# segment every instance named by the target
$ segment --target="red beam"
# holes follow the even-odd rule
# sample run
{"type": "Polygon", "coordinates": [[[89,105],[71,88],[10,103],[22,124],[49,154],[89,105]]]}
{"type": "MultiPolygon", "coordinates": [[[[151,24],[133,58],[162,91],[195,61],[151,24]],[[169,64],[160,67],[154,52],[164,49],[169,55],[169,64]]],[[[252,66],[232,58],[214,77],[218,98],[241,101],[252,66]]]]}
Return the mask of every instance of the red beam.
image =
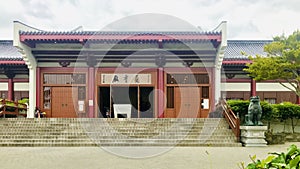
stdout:
{"type": "Polygon", "coordinates": [[[0,60],[0,64],[18,64],[22,65],[23,63],[25,66],[25,61],[20,61],[6,60],[0,60]]]}
{"type": "Polygon", "coordinates": [[[233,64],[241,64],[252,63],[252,61],[250,60],[225,60],[221,63],[224,64],[230,64],[228,65],[233,64]]]}
{"type": "MultiPolygon", "coordinates": [[[[29,82],[29,79],[27,78],[16,78],[18,79],[13,79],[13,82],[29,82]]],[[[8,78],[4,79],[0,79],[0,82],[8,82],[8,78]]]]}
{"type": "Polygon", "coordinates": [[[78,68],[74,67],[76,68],[69,67],[71,68],[65,67],[57,67],[53,68],[47,67],[49,68],[45,67],[46,68],[42,67],[44,68],[40,68],[42,73],[47,72],[55,73],[57,72],[62,73],[62,72],[66,73],[70,73],[83,72],[87,72],[87,68],[78,68]]]}
{"type": "Polygon", "coordinates": [[[222,83],[227,83],[225,82],[232,83],[250,83],[251,79],[249,78],[250,79],[246,78],[237,78],[229,79],[225,78],[227,79],[223,78],[221,80],[222,83]]]}
{"type": "Polygon", "coordinates": [[[168,73],[172,73],[172,72],[176,73],[180,73],[183,72],[181,73],[194,72],[210,72],[211,70],[211,68],[188,68],[184,67],[178,68],[173,67],[175,68],[165,68],[164,71],[168,73]]]}
{"type": "Polygon", "coordinates": [[[146,71],[149,72],[153,71],[151,72],[157,71],[157,68],[139,68],[129,67],[131,68],[116,67],[112,68],[113,67],[109,68],[96,68],[97,70],[97,72],[110,72],[121,73],[119,72],[134,73],[146,71]]]}
{"type": "MultiPolygon", "coordinates": [[[[249,78],[234,78],[232,79],[222,78],[221,82],[224,83],[228,82],[233,83],[250,83],[251,81],[251,79],[249,78]]],[[[260,81],[255,83],[275,83],[282,82],[284,83],[288,81],[282,80],[263,80],[265,81],[260,81]]]]}

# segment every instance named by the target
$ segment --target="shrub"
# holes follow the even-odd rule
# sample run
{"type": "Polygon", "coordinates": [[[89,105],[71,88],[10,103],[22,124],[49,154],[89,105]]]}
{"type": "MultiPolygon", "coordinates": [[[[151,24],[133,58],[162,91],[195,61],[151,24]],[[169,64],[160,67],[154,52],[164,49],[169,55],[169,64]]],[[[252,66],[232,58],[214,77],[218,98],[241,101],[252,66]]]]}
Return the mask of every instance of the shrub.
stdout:
{"type": "MultiPolygon", "coordinates": [[[[245,121],[244,117],[248,112],[248,107],[250,103],[249,100],[228,100],[227,102],[235,114],[237,114],[238,112],[242,125],[245,121]]],[[[268,102],[262,101],[260,103],[261,105],[263,114],[262,115],[262,119],[263,119],[269,122],[270,121],[273,119],[273,108],[268,102]]],[[[269,127],[269,124],[268,125],[269,127]]]]}
{"type": "MultiPolygon", "coordinates": [[[[293,104],[289,102],[285,102],[278,104],[269,104],[268,102],[262,101],[260,102],[262,109],[262,120],[264,120],[268,122],[268,127],[270,130],[270,122],[273,120],[279,120],[285,122],[289,119],[291,120],[293,133],[296,125],[296,121],[300,118],[300,106],[296,104],[293,104]]],[[[240,119],[242,125],[245,121],[244,120],[245,115],[248,113],[249,100],[228,100],[227,102],[235,114],[239,114],[240,119]]]]}
{"type": "Polygon", "coordinates": [[[298,149],[296,145],[291,145],[288,149],[287,153],[270,153],[270,155],[265,159],[261,160],[257,159],[256,161],[256,156],[250,157],[252,161],[252,163],[249,163],[246,168],[245,168],[243,163],[242,163],[240,168],[244,169],[285,169],[283,168],[290,169],[299,169],[300,167],[300,149],[298,149]]]}
{"type": "Polygon", "coordinates": [[[227,102],[228,104],[232,110],[236,115],[238,114],[242,125],[244,122],[244,118],[248,111],[249,101],[250,100],[228,100],[227,102]]]}
{"type": "Polygon", "coordinates": [[[295,122],[295,120],[300,118],[300,106],[295,104],[293,104],[289,102],[283,102],[285,103],[277,104],[273,105],[274,109],[273,114],[274,117],[282,121],[286,122],[286,120],[291,119],[292,125],[292,130],[294,134],[295,122]]]}

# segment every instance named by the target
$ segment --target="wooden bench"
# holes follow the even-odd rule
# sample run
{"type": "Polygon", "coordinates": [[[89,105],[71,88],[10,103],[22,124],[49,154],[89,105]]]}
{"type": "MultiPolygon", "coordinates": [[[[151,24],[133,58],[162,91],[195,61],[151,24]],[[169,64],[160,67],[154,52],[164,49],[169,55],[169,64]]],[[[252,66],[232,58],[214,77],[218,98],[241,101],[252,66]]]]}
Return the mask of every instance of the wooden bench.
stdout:
{"type": "Polygon", "coordinates": [[[26,117],[27,115],[27,105],[25,104],[20,103],[5,99],[0,99],[0,115],[3,115],[5,118],[5,115],[11,115],[22,116],[26,117]]]}

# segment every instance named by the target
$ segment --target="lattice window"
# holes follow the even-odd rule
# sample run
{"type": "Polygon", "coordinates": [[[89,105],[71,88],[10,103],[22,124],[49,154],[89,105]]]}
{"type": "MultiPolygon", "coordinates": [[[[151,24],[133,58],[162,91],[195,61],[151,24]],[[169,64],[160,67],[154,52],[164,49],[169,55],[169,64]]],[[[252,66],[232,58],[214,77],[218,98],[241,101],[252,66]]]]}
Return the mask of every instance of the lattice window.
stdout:
{"type": "Polygon", "coordinates": [[[167,74],[167,84],[209,84],[209,78],[208,74],[167,74]]]}
{"type": "Polygon", "coordinates": [[[44,83],[45,84],[86,84],[86,75],[84,74],[44,74],[44,79],[43,77],[44,83]]]}

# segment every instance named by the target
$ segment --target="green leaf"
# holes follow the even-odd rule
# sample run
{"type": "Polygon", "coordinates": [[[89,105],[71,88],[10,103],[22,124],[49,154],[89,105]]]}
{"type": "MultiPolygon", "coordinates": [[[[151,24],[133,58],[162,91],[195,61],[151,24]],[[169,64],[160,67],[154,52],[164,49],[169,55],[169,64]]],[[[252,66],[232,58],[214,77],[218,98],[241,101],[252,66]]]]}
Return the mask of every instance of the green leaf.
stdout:
{"type": "Polygon", "coordinates": [[[290,156],[292,156],[297,150],[297,146],[293,144],[294,145],[292,145],[289,147],[287,155],[290,156]]]}
{"type": "Polygon", "coordinates": [[[297,158],[292,159],[289,163],[290,168],[292,169],[296,169],[298,167],[299,169],[300,156],[295,157],[297,158]]]}
{"type": "Polygon", "coordinates": [[[269,156],[264,160],[262,161],[267,164],[271,162],[272,162],[272,160],[276,157],[274,156],[269,156]]]}

